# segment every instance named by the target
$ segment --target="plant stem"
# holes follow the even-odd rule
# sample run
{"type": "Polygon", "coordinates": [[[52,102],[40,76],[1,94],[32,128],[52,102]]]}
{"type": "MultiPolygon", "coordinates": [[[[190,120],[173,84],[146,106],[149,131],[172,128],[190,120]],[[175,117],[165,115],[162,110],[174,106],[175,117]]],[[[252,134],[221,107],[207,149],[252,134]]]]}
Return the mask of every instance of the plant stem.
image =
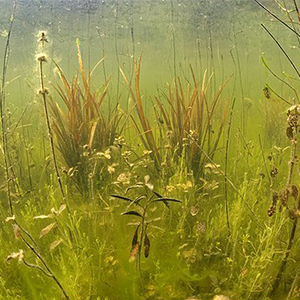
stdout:
{"type": "Polygon", "coordinates": [[[267,32],[277,45],[286,57],[293,68],[299,77],[300,77],[300,73],[297,68],[293,61],[292,60],[284,49],[278,41],[266,27],[262,24],[261,25],[264,29],[267,32]]]}
{"type": "Polygon", "coordinates": [[[119,70],[120,66],[120,60],[118,50],[117,30],[117,25],[119,14],[119,0],[117,0],[116,3],[115,16],[114,33],[114,41],[115,51],[117,62],[117,92],[116,97],[118,102],[119,101],[119,97],[120,79],[120,74],[119,70]]]}
{"type": "Polygon", "coordinates": [[[173,0],[171,0],[171,31],[172,37],[173,55],[173,63],[174,77],[176,82],[177,77],[177,73],[176,58],[176,45],[175,34],[175,30],[174,25],[175,27],[174,20],[174,7],[173,0]]]}
{"type": "Polygon", "coordinates": [[[257,0],[252,0],[254,1],[262,8],[272,16],[276,19],[282,24],[285,26],[298,36],[300,37],[300,34],[291,27],[285,22],[278,17],[266,7],[261,3],[257,0]]]}
{"type": "Polygon", "coordinates": [[[234,97],[233,101],[230,114],[228,127],[226,144],[225,153],[225,161],[224,176],[224,180],[225,198],[225,207],[226,213],[227,225],[229,233],[230,236],[231,234],[229,218],[228,201],[228,187],[227,176],[228,158],[229,142],[230,138],[230,134],[232,122],[233,113],[235,102],[236,99],[234,97]]]}
{"type": "Polygon", "coordinates": [[[269,171],[267,167],[265,156],[264,157],[262,142],[260,134],[259,136],[259,143],[262,157],[264,166],[265,167],[266,175],[268,178],[269,184],[271,188],[272,186],[272,182],[271,177],[269,171]]]}
{"type": "Polygon", "coordinates": [[[139,245],[140,243],[139,247],[138,264],[138,268],[141,275],[141,251],[143,243],[145,231],[145,221],[146,213],[148,205],[147,203],[143,209],[143,212],[141,226],[141,231],[139,245]]]}
{"type": "MultiPolygon", "coordinates": [[[[287,264],[293,243],[297,226],[298,221],[297,217],[293,222],[293,226],[291,231],[289,240],[286,252],[285,251],[285,256],[282,262],[278,273],[273,285],[273,287],[270,293],[270,296],[273,297],[276,293],[280,284],[283,275],[287,264]]],[[[296,158],[297,138],[297,134],[298,128],[296,125],[293,129],[293,138],[291,142],[291,157],[290,157],[288,174],[287,183],[287,187],[291,186],[292,181],[292,177],[294,169],[296,158]]],[[[298,210],[300,207],[300,198],[298,201],[298,210]]]]}
{"type": "Polygon", "coordinates": [[[10,40],[14,19],[14,15],[16,10],[16,1],[14,1],[13,8],[13,12],[10,18],[10,24],[7,37],[3,60],[2,79],[1,85],[0,102],[0,106],[1,128],[1,134],[4,158],[5,170],[6,181],[7,195],[10,213],[12,217],[14,213],[13,206],[11,196],[11,190],[10,183],[11,179],[9,173],[11,166],[9,162],[8,154],[7,135],[7,129],[4,110],[5,110],[5,86],[7,70],[9,58],[10,40]]]}
{"type": "Polygon", "coordinates": [[[62,183],[58,167],[56,155],[55,150],[53,135],[50,120],[47,103],[47,99],[46,94],[47,96],[47,91],[45,88],[44,84],[43,63],[46,60],[40,59],[39,62],[40,78],[41,92],[43,100],[44,108],[45,115],[48,132],[48,134],[50,142],[51,151],[56,175],[59,186],[60,191],[62,195],[64,203],[66,204],[68,212],[70,213],[69,205],[68,205],[62,183]]]}
{"type": "Polygon", "coordinates": [[[236,39],[237,32],[236,34],[235,28],[233,28],[234,32],[233,37],[234,35],[234,46],[236,54],[237,63],[237,67],[239,79],[241,93],[242,101],[242,131],[244,135],[246,134],[247,120],[246,116],[245,99],[244,89],[243,85],[242,74],[240,58],[237,42],[237,37],[236,39]]]}
{"type": "MultiPolygon", "coordinates": [[[[54,275],[52,271],[44,259],[30,243],[28,243],[26,239],[21,235],[21,238],[22,240],[26,245],[33,253],[43,265],[49,274],[48,274],[41,268],[37,266],[39,269],[43,271],[43,273],[49,277],[53,278],[53,279],[61,290],[65,298],[65,299],[69,300],[70,299],[62,285],[55,275],[54,275]]],[[[32,267],[34,266],[29,266],[32,267]]]]}

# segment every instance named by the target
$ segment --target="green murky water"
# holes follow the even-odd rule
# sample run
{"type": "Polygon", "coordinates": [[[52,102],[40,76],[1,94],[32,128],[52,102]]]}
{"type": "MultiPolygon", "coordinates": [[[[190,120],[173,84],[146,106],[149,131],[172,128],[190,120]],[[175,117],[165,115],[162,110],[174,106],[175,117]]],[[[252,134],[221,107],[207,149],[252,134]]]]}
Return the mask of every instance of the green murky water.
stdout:
{"type": "Polygon", "coordinates": [[[299,37],[300,21],[297,0],[261,1],[262,7],[250,0],[95,0],[15,1],[2,0],[0,13],[1,123],[0,190],[0,299],[98,299],[116,300],[123,299],[212,299],[216,300],[241,299],[299,299],[299,231],[297,221],[300,214],[298,150],[299,84],[299,37]]]}

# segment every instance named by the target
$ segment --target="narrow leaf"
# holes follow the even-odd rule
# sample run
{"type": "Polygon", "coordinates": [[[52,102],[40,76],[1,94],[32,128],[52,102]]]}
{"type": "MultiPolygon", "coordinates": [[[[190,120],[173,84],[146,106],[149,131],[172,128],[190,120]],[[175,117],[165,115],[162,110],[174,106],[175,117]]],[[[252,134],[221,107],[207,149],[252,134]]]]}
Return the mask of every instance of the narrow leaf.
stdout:
{"type": "Polygon", "coordinates": [[[55,241],[51,243],[50,247],[50,251],[53,251],[63,240],[60,238],[59,240],[55,240],[55,241]]]}
{"type": "Polygon", "coordinates": [[[152,203],[155,202],[174,202],[181,203],[182,201],[176,199],[170,198],[158,198],[160,199],[153,200],[152,203]]]}
{"type": "Polygon", "coordinates": [[[138,243],[138,230],[140,225],[138,225],[134,234],[132,241],[132,247],[138,243]]]}
{"type": "Polygon", "coordinates": [[[162,198],[164,197],[155,191],[153,190],[152,191],[158,198],[162,198]]]}
{"type": "Polygon", "coordinates": [[[147,235],[147,233],[145,233],[144,244],[144,251],[145,257],[146,259],[149,255],[150,249],[150,241],[147,235]]]}
{"type": "Polygon", "coordinates": [[[125,212],[120,215],[133,215],[138,216],[142,218],[144,217],[139,213],[135,211],[127,211],[129,212],[125,212]]]}
{"type": "Polygon", "coordinates": [[[20,227],[16,224],[13,224],[13,230],[15,238],[18,240],[22,237],[21,231],[20,227]]]}
{"type": "Polygon", "coordinates": [[[117,195],[111,195],[111,197],[112,197],[123,200],[131,202],[133,202],[133,200],[129,198],[117,195]]]}
{"type": "MultiPolygon", "coordinates": [[[[158,193],[154,191],[152,191],[157,197],[162,198],[164,197],[158,193]]],[[[170,206],[168,202],[167,201],[163,201],[163,202],[166,206],[166,207],[170,209],[170,206]]]]}
{"type": "Polygon", "coordinates": [[[51,214],[47,215],[42,215],[36,216],[32,219],[44,219],[53,218],[53,215],[51,214]]]}
{"type": "Polygon", "coordinates": [[[41,230],[39,238],[43,238],[42,237],[50,232],[56,224],[54,221],[53,223],[52,223],[41,230]]]}

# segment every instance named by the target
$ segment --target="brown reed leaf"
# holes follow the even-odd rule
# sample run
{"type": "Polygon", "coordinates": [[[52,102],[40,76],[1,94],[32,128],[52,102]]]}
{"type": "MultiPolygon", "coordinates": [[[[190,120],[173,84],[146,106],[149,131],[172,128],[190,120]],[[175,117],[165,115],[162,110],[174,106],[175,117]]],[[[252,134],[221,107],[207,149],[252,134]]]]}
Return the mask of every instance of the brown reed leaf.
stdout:
{"type": "Polygon", "coordinates": [[[150,241],[146,232],[145,231],[144,244],[144,253],[146,259],[149,255],[150,249],[150,241]]]}
{"type": "Polygon", "coordinates": [[[119,127],[122,117],[117,104],[115,107],[107,107],[105,102],[108,92],[108,82],[104,83],[103,87],[93,91],[91,81],[93,71],[102,60],[99,61],[91,72],[85,74],[80,48],[79,41],[77,44],[77,53],[79,68],[79,75],[77,75],[70,81],[68,81],[62,69],[55,63],[60,82],[54,86],[58,95],[63,101],[63,108],[52,97],[51,102],[52,126],[56,139],[56,145],[62,156],[66,165],[66,169],[77,169],[72,177],[72,181],[81,193],[89,192],[90,182],[89,174],[94,173],[98,178],[94,181],[100,182],[101,170],[103,166],[103,162],[98,162],[97,166],[98,170],[93,170],[86,153],[92,153],[92,149],[96,152],[102,152],[113,144],[114,140],[121,131],[119,127]],[[88,145],[88,152],[83,146],[88,145]],[[108,109],[109,113],[105,113],[108,109]]]}
{"type": "Polygon", "coordinates": [[[50,224],[41,230],[39,238],[41,238],[47,234],[53,229],[56,224],[55,222],[54,222],[50,224]]]}

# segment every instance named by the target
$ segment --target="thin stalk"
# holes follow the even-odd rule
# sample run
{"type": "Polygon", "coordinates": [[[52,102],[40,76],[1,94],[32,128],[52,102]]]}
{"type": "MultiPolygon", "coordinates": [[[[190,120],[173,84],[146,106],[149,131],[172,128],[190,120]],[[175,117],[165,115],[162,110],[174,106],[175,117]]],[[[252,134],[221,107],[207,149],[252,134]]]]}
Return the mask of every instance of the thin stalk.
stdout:
{"type": "Polygon", "coordinates": [[[13,12],[10,18],[10,23],[6,43],[4,54],[3,62],[2,77],[0,97],[0,106],[1,128],[1,136],[3,149],[6,181],[7,193],[8,202],[9,206],[10,214],[12,217],[14,215],[14,211],[11,196],[11,190],[10,183],[11,179],[9,173],[11,167],[9,163],[8,151],[7,138],[7,132],[5,116],[5,86],[7,70],[9,60],[10,48],[10,39],[14,21],[14,17],[16,10],[16,1],[14,1],[13,8],[13,12]]]}
{"type": "Polygon", "coordinates": [[[284,49],[278,41],[266,27],[262,24],[261,25],[264,29],[270,36],[275,42],[280,49],[286,57],[295,71],[299,77],[300,79],[300,74],[297,68],[293,62],[292,60],[284,49]]]}
{"type": "MultiPolygon", "coordinates": [[[[265,60],[264,57],[261,57],[262,62],[269,72],[276,78],[293,90],[298,101],[299,102],[300,102],[299,99],[298,94],[295,88],[287,82],[281,78],[274,72],[273,71],[268,65],[265,60]]],[[[293,105],[290,103],[284,99],[282,100],[288,104],[293,105]]]]}
{"type": "Polygon", "coordinates": [[[265,157],[263,151],[262,143],[260,134],[259,136],[259,142],[262,158],[263,158],[263,162],[265,169],[269,182],[270,187],[272,186],[272,182],[267,166],[265,157]]]}
{"type": "MultiPolygon", "coordinates": [[[[270,296],[273,297],[276,293],[278,289],[283,275],[285,271],[286,267],[294,240],[295,235],[298,221],[297,217],[293,222],[293,226],[291,231],[289,240],[287,248],[285,254],[285,256],[282,262],[278,273],[273,285],[273,287],[270,293],[270,296]]],[[[296,160],[297,140],[297,136],[298,126],[293,127],[293,137],[291,143],[291,154],[289,164],[289,168],[288,173],[287,182],[286,186],[289,187],[292,183],[292,179],[294,168],[294,167],[296,160]]],[[[298,207],[296,208],[300,209],[300,198],[298,201],[298,207]]]]}
{"type": "Polygon", "coordinates": [[[21,239],[31,251],[37,258],[42,264],[45,268],[47,270],[48,274],[41,268],[38,269],[43,270],[43,273],[48,276],[52,278],[58,286],[62,292],[65,298],[65,299],[69,300],[70,299],[62,285],[58,279],[54,274],[44,259],[38,251],[21,235],[21,239]]]}
{"type": "Polygon", "coordinates": [[[176,42],[175,38],[174,19],[174,7],[173,0],[171,0],[171,26],[172,38],[173,56],[173,65],[174,75],[175,81],[177,78],[177,74],[176,57],[176,42]]]}
{"type": "Polygon", "coordinates": [[[117,60],[117,93],[116,97],[118,102],[119,101],[119,97],[120,79],[120,75],[119,71],[120,65],[120,61],[118,51],[117,31],[117,25],[119,13],[119,0],[116,1],[115,18],[114,35],[115,52],[117,60]]]}
{"type": "Polygon", "coordinates": [[[292,105],[292,103],[290,103],[290,102],[286,100],[281,96],[272,88],[267,84],[266,83],[266,87],[271,91],[281,100],[287,104],[292,105]]]}
{"type": "Polygon", "coordinates": [[[200,70],[199,74],[202,74],[203,73],[202,69],[203,69],[202,64],[202,60],[201,47],[201,43],[200,34],[198,31],[197,46],[197,50],[198,58],[199,62],[200,70]]]}
{"type": "Polygon", "coordinates": [[[131,76],[130,83],[131,85],[132,81],[134,74],[134,69],[135,53],[135,43],[134,32],[134,28],[133,11],[133,0],[131,0],[130,7],[131,5],[131,17],[130,32],[132,48],[132,71],[131,76]]]}
{"type": "MultiPolygon", "coordinates": [[[[286,14],[289,19],[291,24],[292,24],[293,29],[296,31],[295,22],[291,16],[291,15],[288,9],[284,0],[283,1],[284,7],[286,14]]],[[[300,39],[298,35],[296,36],[297,38],[297,40],[300,47],[300,39]]],[[[297,5],[296,6],[296,12],[298,8],[297,5]]],[[[294,1],[294,3],[295,5],[296,3],[295,0],[294,1]]],[[[299,14],[299,12],[297,13],[299,14]]],[[[297,16],[299,17],[299,15],[297,16]]]]}
{"type": "Polygon", "coordinates": [[[88,0],[88,4],[89,8],[88,6],[87,17],[88,21],[87,22],[87,33],[88,41],[89,41],[87,46],[88,50],[88,68],[90,71],[91,67],[91,61],[90,63],[91,58],[91,54],[90,51],[91,53],[90,47],[91,43],[90,42],[91,38],[90,33],[91,17],[91,10],[89,1],[88,0]]]}
{"type": "Polygon", "coordinates": [[[240,59],[239,53],[237,45],[236,33],[234,29],[234,42],[235,46],[234,46],[236,54],[237,62],[237,68],[239,76],[239,80],[241,92],[242,100],[242,130],[244,135],[246,132],[246,127],[247,125],[246,118],[247,120],[246,115],[245,100],[243,83],[242,78],[243,78],[242,75],[240,59]]]}
{"type": "Polygon", "coordinates": [[[47,62],[44,56],[40,56],[38,59],[39,63],[40,79],[41,90],[41,94],[43,99],[43,103],[46,121],[50,143],[51,151],[56,175],[59,186],[60,191],[63,198],[63,200],[67,207],[68,212],[70,213],[69,205],[68,204],[63,187],[62,182],[59,171],[57,161],[52,130],[50,120],[47,103],[47,96],[46,98],[47,93],[47,89],[45,89],[44,83],[43,62],[47,62]]]}
{"type": "MultiPolygon", "coordinates": [[[[100,38],[100,39],[102,46],[102,57],[105,58],[105,51],[106,47],[105,42],[105,36],[104,38],[100,31],[100,27],[97,27],[97,32],[100,38]]],[[[107,77],[105,59],[103,59],[103,63],[102,65],[103,69],[103,73],[105,82],[108,82],[108,78],[107,77]]],[[[111,96],[109,92],[108,95],[108,114],[110,120],[111,114],[111,96]]],[[[102,5],[101,16],[101,20],[105,20],[105,15],[104,11],[105,5],[102,5]]],[[[101,28],[103,28],[105,27],[105,23],[104,22],[102,26],[101,24],[101,28]]]]}
{"type": "Polygon", "coordinates": [[[226,144],[225,153],[225,159],[224,176],[224,180],[225,200],[225,207],[226,213],[227,225],[229,233],[229,235],[231,235],[230,224],[229,216],[228,201],[228,183],[227,179],[228,163],[228,154],[229,148],[230,134],[232,122],[232,120],[234,109],[235,101],[236,99],[234,98],[232,105],[230,114],[229,119],[228,129],[227,134],[226,144]]]}
{"type": "Polygon", "coordinates": [[[52,275],[48,273],[42,268],[40,266],[29,263],[24,260],[26,259],[23,259],[23,263],[28,267],[40,270],[44,275],[48,277],[52,277],[52,275]]]}
{"type": "Polygon", "coordinates": [[[293,0],[293,2],[296,12],[299,24],[300,26],[300,17],[298,5],[297,6],[296,0],[293,0]]]}
{"type": "Polygon", "coordinates": [[[145,228],[145,221],[147,206],[148,206],[146,203],[145,209],[144,207],[143,212],[141,226],[141,230],[140,239],[139,243],[140,243],[139,247],[138,264],[138,268],[141,275],[141,252],[144,238],[145,228]]]}
{"type": "Polygon", "coordinates": [[[276,19],[282,24],[285,26],[299,37],[300,37],[300,34],[291,27],[285,22],[278,17],[266,7],[261,3],[257,0],[252,0],[254,1],[262,8],[272,16],[276,19]]]}

